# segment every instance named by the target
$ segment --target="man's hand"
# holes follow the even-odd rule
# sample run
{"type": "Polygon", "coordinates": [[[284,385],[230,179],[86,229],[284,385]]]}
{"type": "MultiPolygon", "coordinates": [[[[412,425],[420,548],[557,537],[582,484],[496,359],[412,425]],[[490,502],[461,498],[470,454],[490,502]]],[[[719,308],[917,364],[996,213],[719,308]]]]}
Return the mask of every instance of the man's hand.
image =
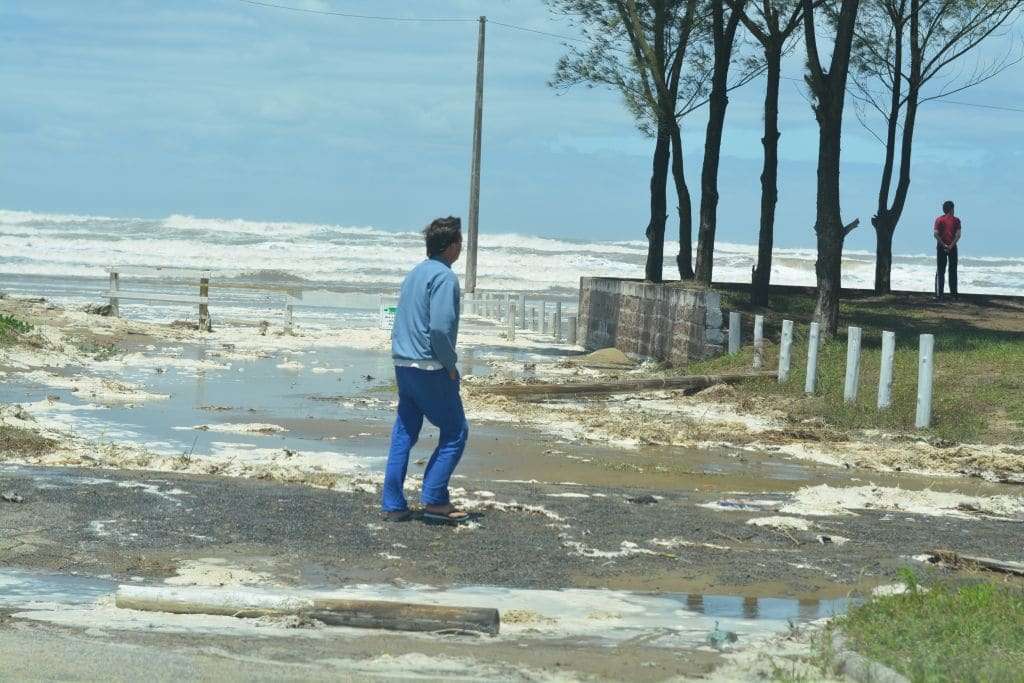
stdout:
{"type": "Polygon", "coordinates": [[[449,376],[452,381],[456,381],[459,379],[459,375],[457,369],[453,369],[449,372],[449,376]]]}

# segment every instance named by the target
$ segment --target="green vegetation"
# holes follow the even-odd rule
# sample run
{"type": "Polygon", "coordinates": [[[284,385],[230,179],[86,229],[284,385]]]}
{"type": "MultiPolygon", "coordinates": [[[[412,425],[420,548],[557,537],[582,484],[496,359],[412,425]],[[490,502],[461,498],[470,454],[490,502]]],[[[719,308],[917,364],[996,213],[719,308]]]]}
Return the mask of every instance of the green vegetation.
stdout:
{"type": "MultiPolygon", "coordinates": [[[[812,397],[804,396],[808,325],[813,316],[814,294],[794,289],[773,292],[771,309],[755,310],[746,305],[747,291],[737,286],[723,291],[723,309],[765,314],[765,335],[772,342],[766,351],[765,368],[777,368],[778,344],[782,318],[796,322],[790,381],[781,386],[772,378],[747,383],[750,397],[784,397],[787,411],[796,419],[818,418],[836,429],[882,429],[892,431],[911,431],[915,426],[919,334],[934,333],[936,344],[932,436],[951,442],[1015,443],[1024,440],[1024,319],[1024,306],[970,300],[948,307],[934,305],[923,295],[862,296],[844,300],[841,310],[840,336],[824,345],[820,351],[818,393],[812,397]],[[880,413],[876,407],[882,330],[893,330],[897,335],[892,408],[880,413]],[[863,331],[860,384],[857,402],[848,406],[843,400],[847,326],[860,326],[863,331]]],[[[744,350],[736,356],[724,356],[688,367],[687,373],[709,373],[749,369],[752,361],[751,337],[752,315],[744,315],[744,350]]]]}
{"type": "Polygon", "coordinates": [[[10,315],[0,314],[0,346],[5,345],[9,345],[15,343],[20,335],[26,334],[32,330],[32,325],[10,315]]]}
{"type": "Polygon", "coordinates": [[[968,584],[936,583],[926,591],[920,588],[912,572],[906,570],[903,577],[908,589],[905,594],[878,598],[855,608],[835,622],[835,627],[846,635],[848,647],[870,658],[885,664],[916,682],[969,681],[1003,682],[1021,681],[1024,670],[1024,590],[1009,585],[981,582],[968,584]]]}
{"type": "Polygon", "coordinates": [[[98,361],[105,361],[117,355],[120,351],[117,346],[111,343],[100,343],[94,340],[88,339],[72,339],[71,342],[82,354],[89,356],[98,361]]]}
{"type": "Polygon", "coordinates": [[[11,426],[0,425],[0,457],[14,455],[37,456],[44,455],[53,451],[56,446],[56,442],[31,431],[11,426]]]}

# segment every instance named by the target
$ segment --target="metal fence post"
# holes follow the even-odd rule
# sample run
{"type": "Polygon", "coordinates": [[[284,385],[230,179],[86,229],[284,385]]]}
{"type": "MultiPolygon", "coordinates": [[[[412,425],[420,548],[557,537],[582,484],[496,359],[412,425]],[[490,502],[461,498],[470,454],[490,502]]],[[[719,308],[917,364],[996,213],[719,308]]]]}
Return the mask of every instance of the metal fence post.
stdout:
{"type": "Polygon", "coordinates": [[[764,319],[764,315],[755,315],[753,337],[753,369],[760,369],[763,367],[764,343],[763,333],[764,319]]]}
{"type": "Polygon", "coordinates": [[[733,355],[738,354],[741,346],[741,314],[736,311],[730,311],[729,316],[728,349],[729,355],[733,355]]]}
{"type": "Polygon", "coordinates": [[[891,331],[883,331],[882,337],[881,364],[877,403],[878,409],[888,409],[891,405],[891,399],[893,379],[895,346],[895,333],[891,331]]]}
{"type": "Polygon", "coordinates": [[[934,336],[930,334],[921,334],[919,345],[919,367],[917,405],[915,425],[917,429],[925,429],[931,426],[931,415],[934,362],[933,358],[934,350],[934,336]]]}
{"type": "Polygon", "coordinates": [[[813,321],[810,325],[808,347],[808,352],[805,385],[805,393],[810,395],[815,393],[816,389],[816,385],[818,358],[818,354],[820,346],[820,324],[813,321]]]}
{"type": "Polygon", "coordinates": [[[860,357],[862,330],[858,327],[848,327],[848,343],[844,392],[844,402],[849,403],[854,403],[857,397],[859,384],[860,364],[860,357]]]}
{"type": "Polygon", "coordinates": [[[779,383],[784,383],[788,382],[790,370],[791,350],[793,335],[793,321],[789,320],[783,320],[778,369],[778,379],[779,383]]]}

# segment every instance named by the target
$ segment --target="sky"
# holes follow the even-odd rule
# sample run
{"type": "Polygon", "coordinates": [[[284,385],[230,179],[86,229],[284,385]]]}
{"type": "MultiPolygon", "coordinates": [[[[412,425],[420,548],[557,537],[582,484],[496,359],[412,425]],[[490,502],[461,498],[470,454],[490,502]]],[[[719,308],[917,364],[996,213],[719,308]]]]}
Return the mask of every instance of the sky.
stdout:
{"type": "MultiPolygon", "coordinates": [[[[170,214],[416,229],[436,215],[467,214],[477,34],[476,22],[384,22],[279,10],[234,0],[0,0],[0,209],[159,218],[170,214]]],[[[554,90],[546,84],[565,45],[560,40],[488,24],[480,230],[588,240],[642,240],[647,222],[652,141],[638,132],[618,95],[603,89],[554,90]]],[[[1024,113],[935,102],[920,113],[910,198],[894,244],[899,253],[927,253],[932,249],[931,224],[943,199],[954,198],[964,222],[964,247],[977,254],[1024,255],[1024,231],[1016,223],[1024,212],[1024,113]]],[[[759,217],[763,83],[755,81],[730,96],[720,178],[719,240],[755,244],[759,217]]],[[[817,128],[801,83],[785,80],[782,91],[780,193],[775,244],[812,249],[817,128]]],[[[414,17],[478,17],[561,34],[574,30],[539,0],[266,0],[305,9],[414,17]]],[[[847,116],[841,176],[844,219],[863,221],[846,242],[849,249],[873,249],[872,217],[883,151],[850,112],[847,116]]],[[[954,99],[1024,109],[1024,63],[954,99]]],[[[705,120],[701,111],[683,121],[687,171],[697,204],[705,120]]],[[[1018,30],[988,49],[992,55],[1021,37],[1018,30]]],[[[792,56],[783,68],[788,76],[800,77],[800,60],[792,56]]],[[[670,217],[669,236],[678,230],[670,217]]]]}

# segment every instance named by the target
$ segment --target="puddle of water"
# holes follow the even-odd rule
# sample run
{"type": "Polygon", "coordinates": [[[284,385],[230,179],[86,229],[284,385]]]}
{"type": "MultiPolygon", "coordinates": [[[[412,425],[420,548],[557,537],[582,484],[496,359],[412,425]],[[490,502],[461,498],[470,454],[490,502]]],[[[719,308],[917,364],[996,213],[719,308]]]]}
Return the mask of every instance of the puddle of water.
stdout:
{"type": "Polygon", "coordinates": [[[36,603],[55,603],[67,605],[81,605],[95,602],[99,598],[113,593],[118,588],[115,582],[91,577],[67,575],[34,573],[5,569],[0,571],[0,607],[23,607],[36,603]]]}
{"type": "MultiPolygon", "coordinates": [[[[697,647],[705,644],[711,631],[717,628],[737,634],[740,640],[776,634],[788,630],[790,622],[799,623],[844,613],[852,603],[848,599],[810,600],[764,597],[750,598],[722,595],[672,594],[648,594],[619,591],[582,589],[539,590],[476,586],[441,589],[427,586],[401,587],[370,584],[331,590],[292,590],[249,588],[176,588],[178,594],[194,600],[283,607],[295,605],[296,599],[322,597],[396,601],[413,603],[497,608],[502,614],[502,635],[514,638],[572,639],[577,643],[611,644],[632,641],[658,647],[697,647]]],[[[218,630],[247,629],[247,622],[198,616],[191,618],[169,615],[137,613],[95,605],[97,599],[117,591],[115,582],[94,578],[0,570],[0,606],[36,610],[44,603],[50,603],[45,609],[21,613],[25,616],[74,625],[76,619],[85,623],[95,623],[99,615],[54,609],[52,604],[87,606],[104,612],[102,623],[111,628],[145,628],[150,621],[183,630],[214,628],[218,630]]],[[[132,586],[136,590],[168,590],[165,586],[158,589],[132,586]]]]}

